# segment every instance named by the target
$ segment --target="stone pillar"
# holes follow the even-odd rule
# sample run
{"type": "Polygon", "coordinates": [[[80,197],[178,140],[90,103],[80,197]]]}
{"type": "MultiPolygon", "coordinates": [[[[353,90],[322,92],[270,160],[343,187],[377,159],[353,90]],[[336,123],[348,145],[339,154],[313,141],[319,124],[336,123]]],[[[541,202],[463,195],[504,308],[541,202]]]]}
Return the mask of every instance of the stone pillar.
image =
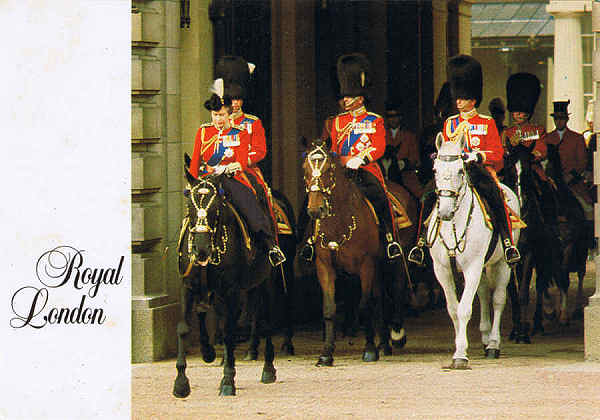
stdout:
{"type": "Polygon", "coordinates": [[[271,10],[272,58],[272,187],[285,193],[298,213],[304,197],[303,176],[301,170],[300,147],[297,140],[302,136],[312,140],[316,135],[315,88],[316,84],[314,43],[305,41],[314,39],[314,7],[308,7],[308,2],[282,1],[273,1],[271,10]]]}
{"type": "Polygon", "coordinates": [[[448,43],[447,35],[448,9],[447,0],[433,0],[432,5],[433,35],[433,78],[434,100],[435,100],[442,86],[447,79],[446,67],[447,65],[448,52],[447,41],[448,43]]]}
{"type": "Polygon", "coordinates": [[[472,8],[472,4],[475,0],[460,0],[458,4],[459,22],[458,21],[459,29],[459,33],[458,37],[459,41],[459,53],[471,55],[471,28],[472,8]]]}
{"type": "Polygon", "coordinates": [[[181,282],[177,270],[177,256],[176,247],[182,214],[183,152],[192,153],[195,130],[201,122],[208,120],[208,113],[201,110],[200,103],[204,100],[212,75],[212,41],[211,25],[208,18],[208,0],[191,1],[191,28],[180,29],[180,2],[176,0],[134,0],[132,18],[132,362],[147,362],[162,359],[175,353],[177,340],[175,327],[179,316],[179,293],[181,282]]]}
{"type": "Polygon", "coordinates": [[[554,62],[552,57],[548,57],[547,62],[547,74],[548,86],[546,90],[546,126],[547,132],[553,131],[555,127],[554,126],[554,122],[552,116],[550,115],[553,111],[554,85],[554,62]]]}
{"type": "Polygon", "coordinates": [[[553,84],[554,96],[553,101],[570,100],[569,110],[570,114],[569,128],[582,133],[585,129],[585,113],[584,102],[581,27],[580,16],[585,10],[585,1],[563,1],[552,0],[547,7],[547,11],[555,18],[554,51],[554,77],[553,84]]]}
{"type": "MultiPolygon", "coordinates": [[[[595,270],[595,294],[589,298],[589,304],[584,310],[584,340],[585,356],[586,360],[595,361],[600,361],[600,254],[597,253],[594,258],[595,270]]],[[[600,51],[594,41],[593,70],[592,68],[593,90],[596,100],[594,112],[594,131],[596,136],[600,136],[600,102],[598,99],[598,89],[600,85],[600,51]]],[[[600,35],[600,2],[595,1],[593,4],[592,17],[592,30],[596,40],[600,35]]],[[[594,154],[594,184],[600,184],[600,158],[597,150],[594,154]]],[[[600,237],[600,208],[598,202],[595,205],[595,238],[600,237]]]]}

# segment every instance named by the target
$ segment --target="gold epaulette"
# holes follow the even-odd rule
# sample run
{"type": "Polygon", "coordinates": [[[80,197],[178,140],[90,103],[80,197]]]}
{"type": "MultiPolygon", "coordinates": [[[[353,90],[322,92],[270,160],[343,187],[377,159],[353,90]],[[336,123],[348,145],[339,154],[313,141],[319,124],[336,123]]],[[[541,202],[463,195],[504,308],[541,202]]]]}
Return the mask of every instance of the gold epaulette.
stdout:
{"type": "Polygon", "coordinates": [[[482,114],[478,114],[481,118],[486,119],[490,119],[488,120],[494,119],[490,116],[489,116],[482,114]]]}
{"type": "Polygon", "coordinates": [[[203,124],[199,127],[202,128],[213,126],[213,123],[212,122],[208,122],[203,124]]]}
{"type": "Polygon", "coordinates": [[[260,119],[256,116],[249,114],[244,113],[244,117],[247,118],[254,120],[258,120],[260,119]]]}

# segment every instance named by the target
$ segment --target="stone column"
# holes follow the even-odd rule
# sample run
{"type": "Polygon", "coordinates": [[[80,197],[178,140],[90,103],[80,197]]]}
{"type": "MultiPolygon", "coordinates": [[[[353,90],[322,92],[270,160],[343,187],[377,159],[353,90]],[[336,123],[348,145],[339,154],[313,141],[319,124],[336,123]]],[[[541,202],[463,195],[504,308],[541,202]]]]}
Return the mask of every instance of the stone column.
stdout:
{"type": "Polygon", "coordinates": [[[553,101],[570,100],[569,110],[570,114],[569,128],[582,133],[585,129],[582,50],[580,16],[585,10],[585,1],[560,1],[554,0],[549,3],[546,10],[555,17],[554,52],[554,77],[553,84],[554,96],[553,101]]]}
{"type": "Polygon", "coordinates": [[[302,136],[311,139],[317,135],[315,117],[315,52],[312,40],[315,34],[314,21],[314,7],[307,7],[308,2],[282,1],[273,1],[271,10],[272,58],[272,187],[283,191],[292,203],[297,215],[303,201],[304,191],[301,167],[300,147],[297,140],[302,136]]]}
{"type": "Polygon", "coordinates": [[[447,42],[447,32],[448,10],[447,0],[433,0],[432,5],[433,35],[433,78],[434,100],[435,100],[442,86],[447,79],[446,69],[448,53],[447,42]]]}
{"type": "Polygon", "coordinates": [[[459,53],[471,55],[471,28],[472,8],[472,4],[475,0],[462,0],[458,2],[459,23],[458,21],[459,29],[459,33],[458,37],[459,41],[459,53]]]}
{"type": "MultiPolygon", "coordinates": [[[[585,356],[586,360],[595,361],[600,361],[600,254],[597,253],[594,258],[595,270],[595,294],[589,298],[589,304],[584,310],[584,338],[585,356]]],[[[593,91],[596,99],[594,113],[594,131],[596,136],[600,136],[600,102],[598,98],[598,91],[600,79],[600,51],[594,41],[593,70],[592,68],[593,86],[593,91]]],[[[595,1],[593,4],[592,17],[592,29],[596,40],[600,35],[600,2],[595,1]]],[[[600,184],[600,158],[596,150],[594,153],[594,180],[595,184],[600,184]]],[[[595,205],[595,237],[599,238],[600,226],[600,208],[598,202],[595,205]]]]}

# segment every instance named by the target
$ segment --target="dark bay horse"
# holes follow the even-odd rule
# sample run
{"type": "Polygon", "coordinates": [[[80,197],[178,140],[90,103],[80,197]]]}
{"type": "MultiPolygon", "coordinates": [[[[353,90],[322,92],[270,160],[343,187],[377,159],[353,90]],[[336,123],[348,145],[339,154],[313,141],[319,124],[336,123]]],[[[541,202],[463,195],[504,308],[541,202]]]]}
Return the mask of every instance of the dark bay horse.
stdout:
{"type": "MultiPolygon", "coordinates": [[[[336,277],[340,272],[360,277],[361,294],[359,306],[359,317],[364,327],[366,342],[362,359],[369,362],[378,360],[380,347],[386,355],[391,353],[390,338],[393,344],[403,345],[405,341],[403,322],[405,300],[409,281],[407,266],[402,256],[384,265],[385,251],[380,240],[379,228],[372,211],[355,183],[348,177],[349,173],[329,150],[329,145],[317,138],[308,148],[303,165],[305,186],[308,197],[307,211],[313,220],[313,238],[315,246],[317,276],[322,290],[325,331],[325,342],[316,366],[332,366],[335,343],[335,322],[336,308],[335,297],[336,277]],[[376,321],[379,321],[379,348],[374,345],[376,321]]],[[[416,203],[409,199],[409,193],[398,188],[395,192],[399,193],[403,204],[411,203],[407,209],[414,222],[417,212],[416,203]]],[[[400,243],[404,246],[411,245],[416,234],[415,223],[411,227],[401,231],[400,243]]]]}
{"type": "Polygon", "coordinates": [[[260,307],[266,312],[257,315],[258,319],[265,319],[265,326],[261,331],[265,337],[264,361],[261,383],[273,383],[277,379],[274,364],[274,351],[269,324],[269,311],[272,292],[266,285],[272,270],[264,250],[254,246],[238,213],[222,192],[221,183],[227,175],[211,176],[196,180],[186,169],[186,176],[190,188],[187,199],[189,214],[183,221],[179,250],[179,269],[183,282],[180,301],[182,317],[177,326],[178,342],[177,373],[172,394],[183,399],[190,394],[190,384],[185,374],[186,364],[186,338],[189,332],[193,312],[198,312],[200,331],[200,341],[203,358],[208,364],[215,359],[215,349],[210,343],[205,321],[206,311],[197,311],[198,306],[213,306],[219,317],[224,318],[224,342],[225,348],[223,377],[219,389],[220,395],[235,395],[235,332],[240,310],[240,294],[247,289],[250,307],[260,307]],[[260,298],[264,304],[258,305],[253,302],[260,298]]]}
{"type": "Polygon", "coordinates": [[[510,152],[505,160],[504,171],[504,183],[516,193],[521,210],[521,218],[528,227],[521,229],[519,240],[517,245],[521,254],[521,261],[516,268],[516,279],[512,278],[508,290],[512,305],[513,329],[510,337],[518,343],[531,343],[530,332],[535,333],[542,330],[544,296],[553,282],[554,274],[561,272],[562,249],[557,220],[555,201],[555,193],[548,183],[541,179],[539,174],[533,169],[533,157],[529,149],[522,145],[510,148],[510,152]],[[534,268],[536,272],[536,307],[532,331],[528,319],[529,290],[534,268]]]}

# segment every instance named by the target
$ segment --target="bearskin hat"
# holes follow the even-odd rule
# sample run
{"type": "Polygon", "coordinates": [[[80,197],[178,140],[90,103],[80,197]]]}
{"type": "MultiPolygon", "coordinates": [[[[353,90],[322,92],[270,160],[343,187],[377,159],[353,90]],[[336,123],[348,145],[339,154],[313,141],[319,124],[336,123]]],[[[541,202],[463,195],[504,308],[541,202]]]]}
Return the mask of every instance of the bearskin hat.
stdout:
{"type": "Polygon", "coordinates": [[[340,89],[340,95],[343,97],[367,96],[369,84],[369,69],[370,65],[368,59],[363,54],[357,53],[352,53],[340,57],[337,62],[337,73],[340,89]]]}
{"type": "Polygon", "coordinates": [[[451,94],[454,99],[476,99],[475,107],[479,107],[482,97],[482,93],[483,81],[481,64],[474,58],[468,55],[458,55],[451,58],[448,63],[448,75],[450,84],[451,94]]]}
{"type": "Polygon", "coordinates": [[[446,81],[442,86],[440,90],[436,101],[434,107],[437,116],[443,120],[450,116],[455,110],[455,106],[454,102],[452,98],[450,87],[450,83],[446,81]]]}
{"type": "Polygon", "coordinates": [[[539,79],[534,75],[530,73],[515,73],[509,77],[506,84],[507,100],[507,107],[510,112],[524,112],[530,115],[533,114],[541,92],[541,85],[539,79]]]}
{"type": "Polygon", "coordinates": [[[244,98],[248,87],[251,71],[254,67],[241,57],[237,56],[223,56],[217,62],[215,70],[215,79],[223,79],[224,89],[223,96],[229,96],[232,98],[244,98]]]}

